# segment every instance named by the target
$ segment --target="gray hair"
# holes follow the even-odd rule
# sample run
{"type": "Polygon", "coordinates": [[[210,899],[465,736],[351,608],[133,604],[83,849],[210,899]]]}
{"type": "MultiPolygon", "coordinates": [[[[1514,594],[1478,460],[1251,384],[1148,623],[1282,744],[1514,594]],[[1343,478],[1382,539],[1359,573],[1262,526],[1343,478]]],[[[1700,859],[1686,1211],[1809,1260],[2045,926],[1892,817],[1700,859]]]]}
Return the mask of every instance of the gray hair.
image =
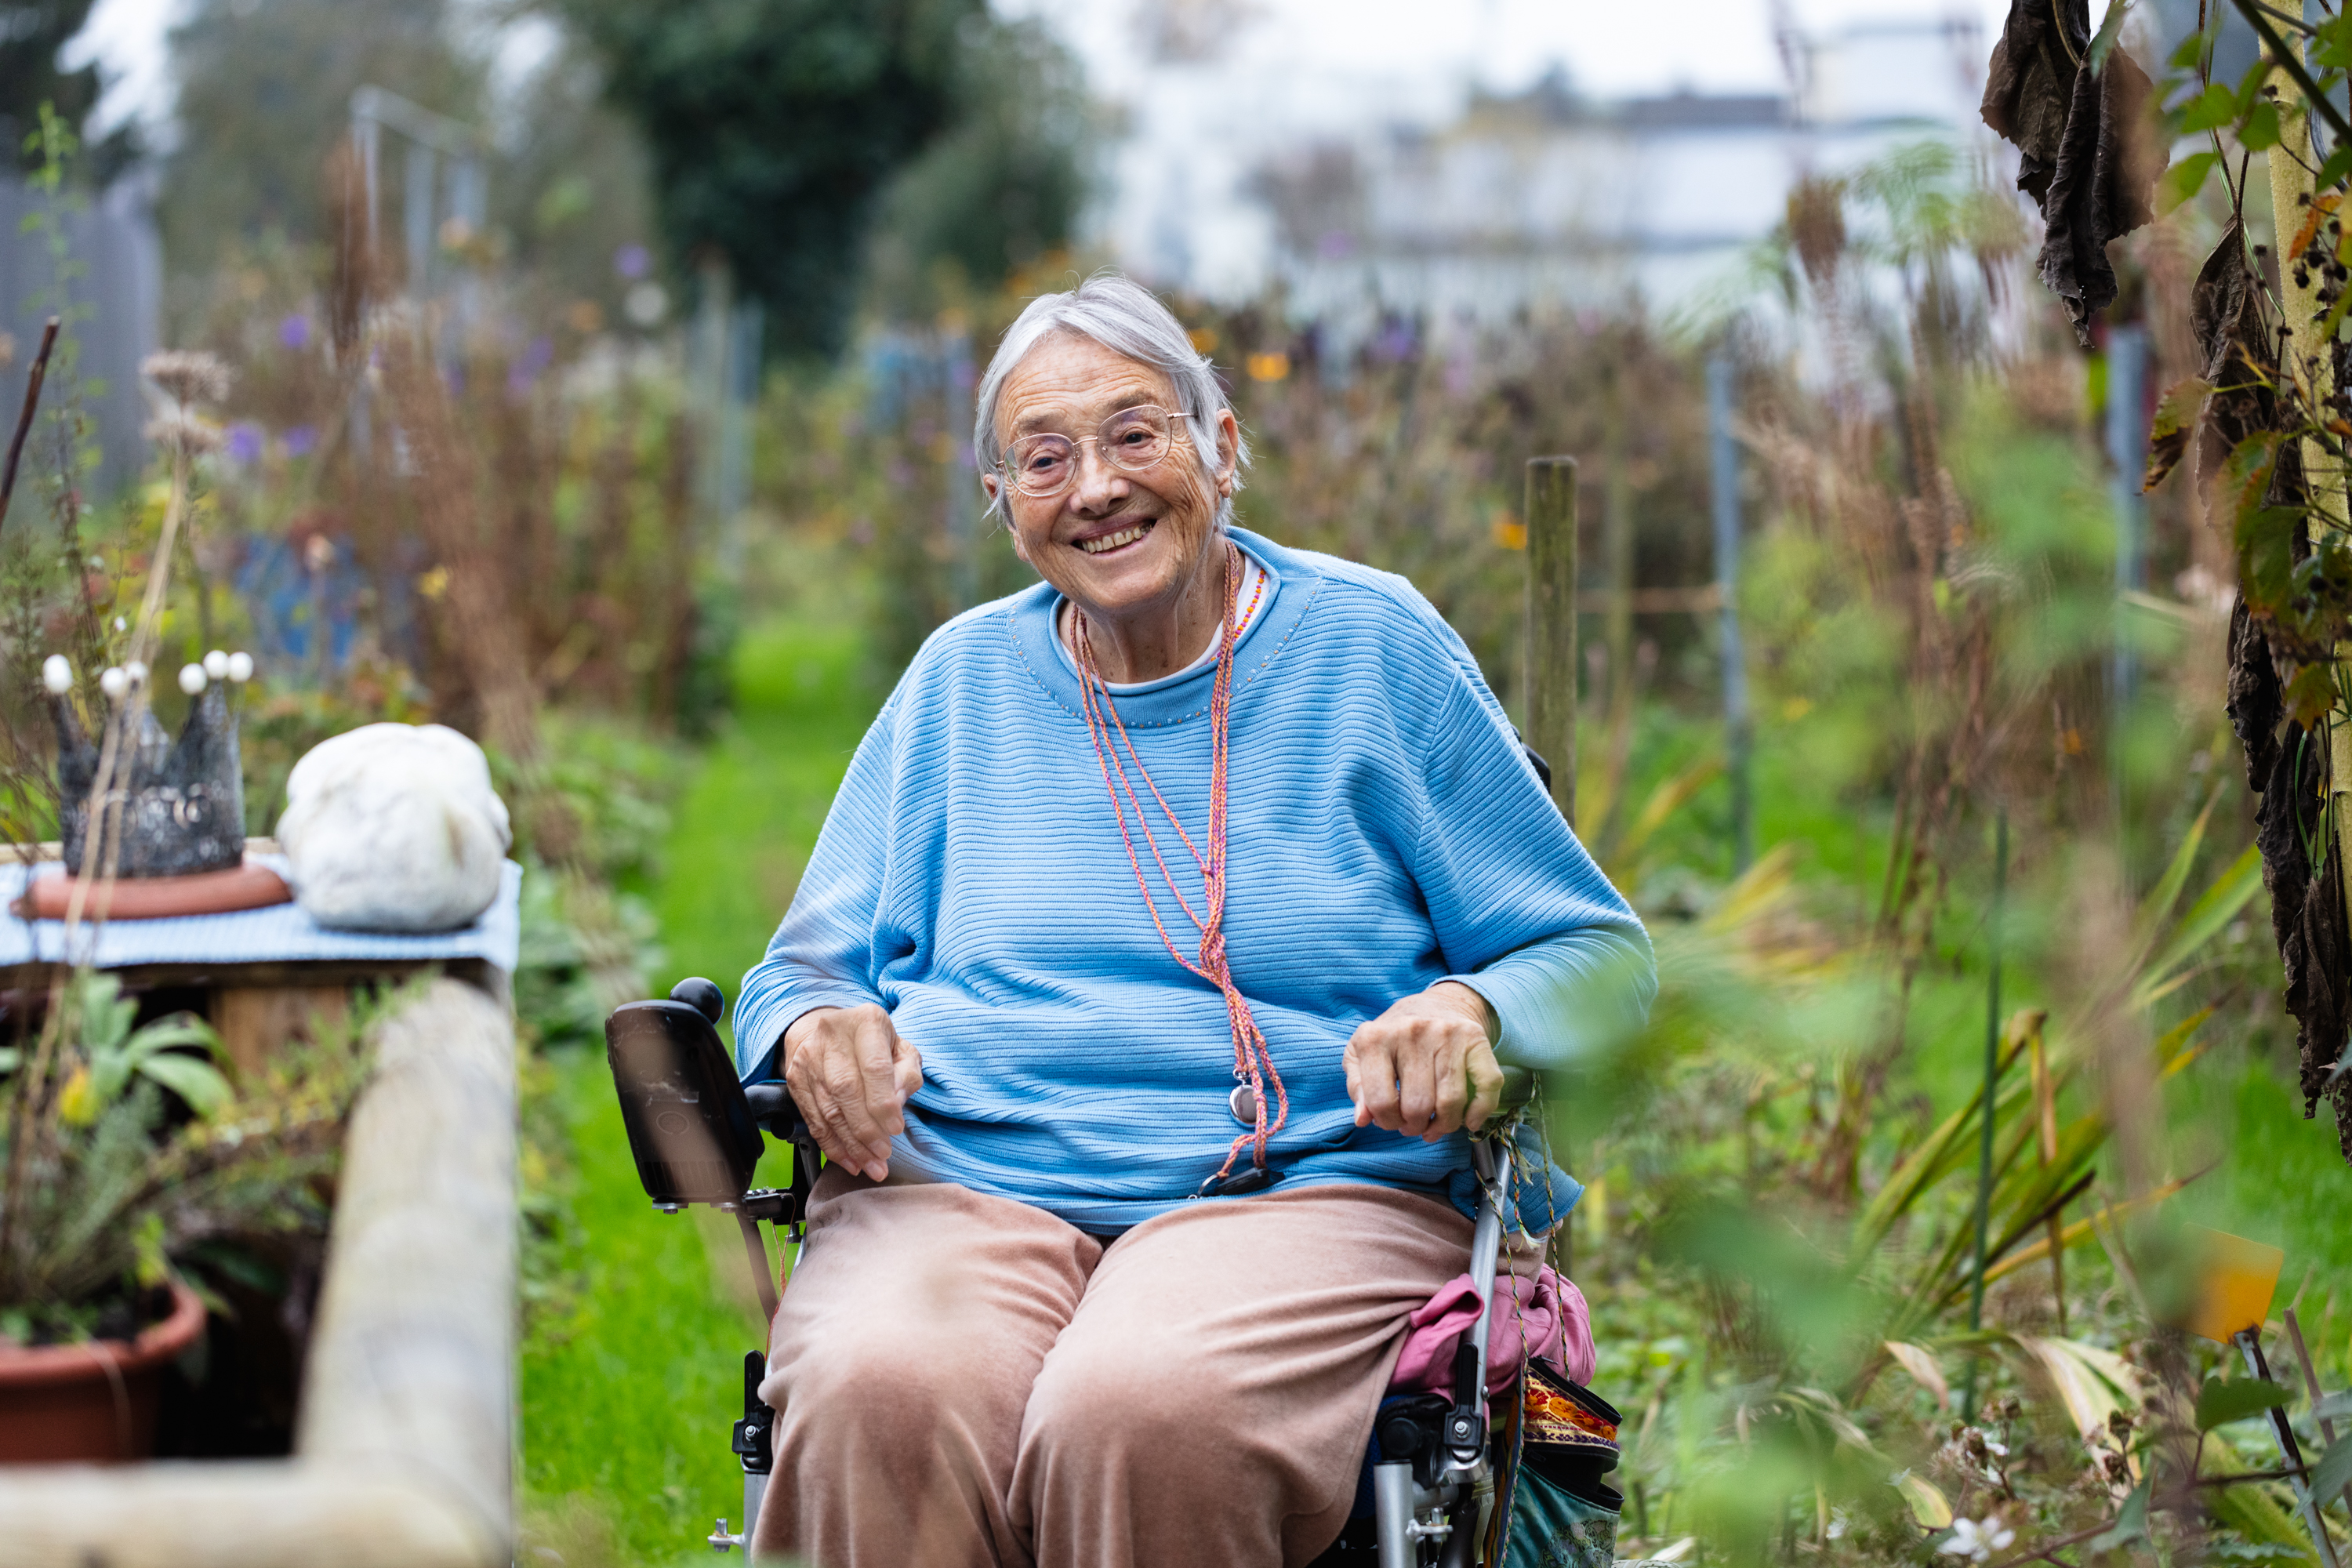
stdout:
{"type": "MultiPolygon", "coordinates": [[[[1043,295],[1032,300],[1003,335],[977,389],[973,448],[981,472],[993,471],[1004,458],[996,423],[1003,385],[1013,370],[1041,342],[1056,331],[1074,332],[1168,376],[1174,387],[1182,416],[1190,420],[1192,447],[1203,472],[1213,483],[1218,454],[1218,416],[1231,406],[1208,358],[1196,353],[1190,338],[1174,314],[1150,291],[1114,271],[1105,269],[1067,292],[1043,295]]],[[[1250,459],[1246,441],[1237,434],[1234,451],[1236,491],[1250,459]]],[[[1215,521],[1221,530],[1231,521],[1233,502],[1222,497],[1215,521]]],[[[1007,488],[1001,485],[988,515],[1003,516],[1007,488]]]]}

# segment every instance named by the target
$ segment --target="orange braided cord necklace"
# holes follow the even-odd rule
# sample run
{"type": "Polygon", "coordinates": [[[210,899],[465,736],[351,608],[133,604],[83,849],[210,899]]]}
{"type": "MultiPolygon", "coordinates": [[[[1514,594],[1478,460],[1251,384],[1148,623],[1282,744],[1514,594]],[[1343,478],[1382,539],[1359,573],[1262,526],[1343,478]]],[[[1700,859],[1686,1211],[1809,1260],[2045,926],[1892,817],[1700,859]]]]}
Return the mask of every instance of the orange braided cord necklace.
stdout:
{"type": "Polygon", "coordinates": [[[1239,622],[1237,599],[1244,571],[1238,547],[1225,543],[1223,615],[1211,710],[1212,762],[1209,823],[1202,845],[1194,843],[1140,761],[1096,663],[1083,611],[1075,612],[1074,641],[1086,718],[1129,859],[1153,923],[1169,952],[1182,967],[1218,986],[1227,1005],[1236,1080],[1249,1085],[1254,1104],[1254,1127],[1234,1139],[1221,1167],[1202,1188],[1212,1192],[1227,1177],[1244,1145],[1253,1147],[1253,1164],[1264,1170],[1267,1140],[1287,1122],[1287,1096],[1266,1040],[1230,972],[1223,929],[1227,857],[1227,785],[1234,653],[1239,622]],[[1198,868],[1202,883],[1202,908],[1196,911],[1171,872],[1135,785],[1138,777],[1198,868]],[[1177,948],[1161,916],[1127,820],[1129,807],[1161,881],[1199,932],[1197,963],[1177,948]],[[1269,1085],[1277,1109],[1270,1122],[1267,1114],[1269,1085]]]}

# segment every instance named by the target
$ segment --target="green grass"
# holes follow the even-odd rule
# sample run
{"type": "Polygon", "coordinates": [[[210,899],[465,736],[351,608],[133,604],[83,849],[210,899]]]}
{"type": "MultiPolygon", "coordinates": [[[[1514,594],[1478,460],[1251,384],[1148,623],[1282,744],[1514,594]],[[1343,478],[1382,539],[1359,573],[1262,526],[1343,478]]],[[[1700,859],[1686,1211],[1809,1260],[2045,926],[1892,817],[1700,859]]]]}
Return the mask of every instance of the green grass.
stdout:
{"type": "MultiPolygon", "coordinates": [[[[729,1426],[740,1413],[741,1356],[762,1340],[743,1258],[731,1226],[653,1213],[637,1184],[601,1051],[570,1051],[555,1058],[550,1091],[572,1144],[572,1205],[585,1279],[580,1309],[526,1345],[522,1366],[524,1503],[532,1539],[570,1563],[666,1563],[710,1559],[701,1542],[719,1514],[741,1524],[740,1477],[727,1448],[729,1426]]],[[[744,971],[758,960],[792,892],[853,749],[877,703],[860,679],[856,627],[793,621],[767,624],[747,636],[737,653],[735,720],[696,764],[664,854],[665,874],[651,893],[671,972],[656,977],[663,989],[685,974],[708,974],[733,998],[744,971]]],[[[781,1163],[772,1153],[761,1179],[781,1182],[781,1163]]]]}

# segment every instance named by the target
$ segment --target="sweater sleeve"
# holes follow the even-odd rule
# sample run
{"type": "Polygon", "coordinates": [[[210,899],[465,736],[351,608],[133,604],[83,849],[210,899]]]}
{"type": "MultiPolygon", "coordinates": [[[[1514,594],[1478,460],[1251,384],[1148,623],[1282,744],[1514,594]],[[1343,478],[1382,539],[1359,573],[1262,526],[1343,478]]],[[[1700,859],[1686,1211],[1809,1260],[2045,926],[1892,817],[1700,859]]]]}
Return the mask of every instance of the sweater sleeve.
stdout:
{"type": "Polygon", "coordinates": [[[1655,993],[1655,965],[1650,941],[1638,918],[1580,845],[1541,786],[1497,705],[1466,678],[1451,693],[1431,741],[1414,870],[1451,977],[1482,994],[1502,1025],[1498,1053],[1507,1063],[1553,1068],[1640,1029],[1655,993]]]}
{"type": "Polygon", "coordinates": [[[774,1077],[773,1051],[785,1029],[803,1014],[821,1007],[849,1007],[885,1001],[876,987],[875,929],[891,839],[898,701],[888,702],[862,739],[833,803],[797,890],[761,961],[745,974],[735,1016],[735,1055],[746,1082],[774,1077]]]}

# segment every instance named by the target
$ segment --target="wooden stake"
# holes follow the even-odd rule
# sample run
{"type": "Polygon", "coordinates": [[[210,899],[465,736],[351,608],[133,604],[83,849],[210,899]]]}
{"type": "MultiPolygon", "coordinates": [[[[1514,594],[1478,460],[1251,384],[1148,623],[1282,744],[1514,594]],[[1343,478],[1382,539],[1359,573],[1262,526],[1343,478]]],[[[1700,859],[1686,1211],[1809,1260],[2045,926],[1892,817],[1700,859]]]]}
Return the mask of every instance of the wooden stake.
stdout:
{"type": "Polygon", "coordinates": [[[0,471],[0,524],[4,524],[12,500],[23,450],[35,416],[47,370],[60,327],[60,318],[52,315],[45,324],[40,347],[29,369],[27,385],[20,414],[6,456],[5,471],[0,471]]]}
{"type": "Polygon", "coordinates": [[[1529,458],[1527,466],[1525,513],[1528,530],[1528,743],[1550,765],[1552,798],[1572,826],[1575,821],[1577,684],[1577,463],[1571,457],[1529,458]]]}

